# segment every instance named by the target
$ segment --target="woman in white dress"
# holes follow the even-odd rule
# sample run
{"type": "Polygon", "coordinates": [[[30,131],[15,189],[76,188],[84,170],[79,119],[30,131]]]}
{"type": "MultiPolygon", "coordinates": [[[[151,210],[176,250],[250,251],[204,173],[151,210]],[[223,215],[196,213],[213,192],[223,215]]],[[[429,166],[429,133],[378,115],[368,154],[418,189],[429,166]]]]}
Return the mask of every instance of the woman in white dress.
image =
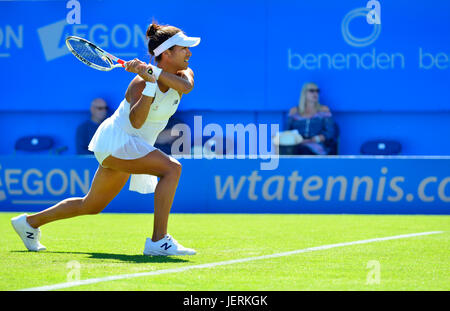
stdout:
{"type": "Polygon", "coordinates": [[[28,250],[35,251],[45,250],[44,246],[39,243],[41,226],[50,222],[73,217],[100,213],[121,190],[131,175],[130,190],[142,193],[154,193],[154,228],[152,237],[145,240],[144,255],[195,255],[195,250],[183,247],[167,233],[168,218],[181,172],[181,164],[174,158],[165,154],[153,146],[158,135],[165,127],[169,118],[177,109],[182,95],[190,92],[194,85],[194,74],[187,64],[192,54],[188,48],[200,44],[200,38],[187,37],[179,28],[152,23],[147,30],[148,45],[149,53],[155,58],[157,66],[145,63],[137,59],[127,62],[126,70],[137,74],[128,87],[124,99],[113,115],[101,124],[90,143],[89,150],[93,151],[99,163],[90,190],[84,198],[68,198],[45,210],[32,215],[22,214],[12,219],[12,225],[21,238],[28,250]]]}

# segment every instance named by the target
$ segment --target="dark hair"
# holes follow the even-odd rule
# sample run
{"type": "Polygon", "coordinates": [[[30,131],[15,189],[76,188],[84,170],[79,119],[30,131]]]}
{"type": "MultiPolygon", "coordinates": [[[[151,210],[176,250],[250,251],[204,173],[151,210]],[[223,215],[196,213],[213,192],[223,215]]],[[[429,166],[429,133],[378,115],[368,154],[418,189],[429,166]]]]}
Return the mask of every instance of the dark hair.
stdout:
{"type": "MultiPolygon", "coordinates": [[[[171,37],[177,33],[182,31],[178,28],[173,26],[165,25],[159,25],[154,21],[147,28],[146,34],[148,41],[148,50],[150,55],[154,56],[154,51],[158,46],[171,37]]],[[[161,54],[155,58],[156,62],[159,62],[161,59],[161,54]]],[[[174,47],[170,48],[171,49],[174,47]]]]}

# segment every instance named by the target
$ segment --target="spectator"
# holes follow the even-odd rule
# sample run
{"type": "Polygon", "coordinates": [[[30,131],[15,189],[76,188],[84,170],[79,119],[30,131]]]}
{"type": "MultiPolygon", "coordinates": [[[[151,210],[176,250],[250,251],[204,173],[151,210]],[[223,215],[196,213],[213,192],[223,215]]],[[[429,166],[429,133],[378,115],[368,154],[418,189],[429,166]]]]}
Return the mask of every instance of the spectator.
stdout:
{"type": "Polygon", "coordinates": [[[90,110],[91,118],[79,125],[76,131],[76,150],[77,154],[94,154],[88,150],[88,146],[92,138],[96,131],[99,126],[105,119],[107,115],[108,107],[105,101],[101,98],[95,98],[91,103],[90,110]]]}
{"type": "Polygon", "coordinates": [[[295,147],[294,154],[305,155],[321,155],[336,154],[337,128],[329,108],[319,103],[319,89],[317,85],[313,83],[305,83],[302,89],[298,106],[291,108],[289,112],[286,125],[284,130],[296,130],[304,139],[295,147]]]}

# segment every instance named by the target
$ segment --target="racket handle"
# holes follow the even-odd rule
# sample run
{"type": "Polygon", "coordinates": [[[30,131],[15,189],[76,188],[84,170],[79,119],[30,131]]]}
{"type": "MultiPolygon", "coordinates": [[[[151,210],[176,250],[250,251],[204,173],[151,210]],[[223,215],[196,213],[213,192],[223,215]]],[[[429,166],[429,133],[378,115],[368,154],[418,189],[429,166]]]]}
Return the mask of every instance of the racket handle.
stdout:
{"type": "Polygon", "coordinates": [[[122,65],[122,67],[126,68],[126,62],[120,59],[118,59],[117,62],[122,65]]]}

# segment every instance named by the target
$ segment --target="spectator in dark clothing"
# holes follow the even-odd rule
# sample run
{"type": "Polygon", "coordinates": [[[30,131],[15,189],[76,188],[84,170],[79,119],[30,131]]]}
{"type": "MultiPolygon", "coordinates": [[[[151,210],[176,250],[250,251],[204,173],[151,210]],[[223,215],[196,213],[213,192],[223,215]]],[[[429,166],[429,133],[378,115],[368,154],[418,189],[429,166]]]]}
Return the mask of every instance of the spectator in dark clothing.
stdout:
{"type": "Polygon", "coordinates": [[[92,138],[100,124],[104,121],[107,115],[108,107],[105,101],[100,98],[92,100],[90,108],[91,118],[79,125],[76,131],[76,150],[77,154],[94,154],[88,150],[88,146],[92,138]]]}
{"type": "Polygon", "coordinates": [[[303,86],[298,106],[291,108],[288,114],[287,121],[285,125],[285,130],[297,130],[304,140],[295,148],[295,154],[306,155],[327,155],[336,151],[334,151],[337,138],[336,125],[330,110],[327,106],[319,104],[319,89],[317,85],[313,83],[307,83],[303,86]]]}

